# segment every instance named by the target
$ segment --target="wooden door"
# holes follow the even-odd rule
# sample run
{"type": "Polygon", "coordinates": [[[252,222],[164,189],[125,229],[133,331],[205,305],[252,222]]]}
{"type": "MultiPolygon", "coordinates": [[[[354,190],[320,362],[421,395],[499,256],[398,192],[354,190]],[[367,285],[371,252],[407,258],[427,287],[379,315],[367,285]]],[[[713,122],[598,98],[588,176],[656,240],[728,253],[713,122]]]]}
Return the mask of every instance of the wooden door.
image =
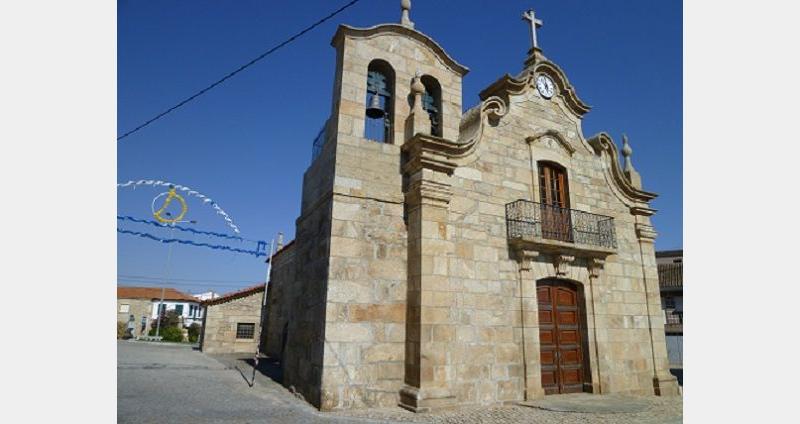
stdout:
{"type": "Polygon", "coordinates": [[[585,331],[580,324],[581,311],[579,305],[579,298],[577,290],[567,283],[545,281],[537,284],[537,294],[539,310],[539,317],[542,385],[546,394],[573,393],[583,391],[584,376],[582,342],[582,332],[585,331]]]}
{"type": "Polygon", "coordinates": [[[572,242],[571,222],[569,208],[568,185],[566,170],[562,167],[550,162],[539,162],[540,193],[542,234],[543,238],[572,242]]]}

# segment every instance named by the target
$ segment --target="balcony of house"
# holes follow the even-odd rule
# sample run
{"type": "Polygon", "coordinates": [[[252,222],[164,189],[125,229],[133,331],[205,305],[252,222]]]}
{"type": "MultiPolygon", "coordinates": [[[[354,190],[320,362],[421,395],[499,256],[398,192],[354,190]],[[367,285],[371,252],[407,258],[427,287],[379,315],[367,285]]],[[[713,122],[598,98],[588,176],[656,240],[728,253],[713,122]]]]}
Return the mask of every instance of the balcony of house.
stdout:
{"type": "Polygon", "coordinates": [[[578,210],[559,207],[520,199],[506,205],[507,236],[510,244],[515,247],[540,252],[556,254],[574,254],[580,256],[604,258],[616,252],[617,245],[613,218],[578,210]]]}
{"type": "Polygon", "coordinates": [[[666,264],[658,264],[657,267],[658,271],[659,285],[662,292],[682,291],[682,267],[683,263],[668,263],[666,264]]]}
{"type": "Polygon", "coordinates": [[[665,310],[665,333],[683,333],[683,315],[682,311],[669,310],[665,310]]]}

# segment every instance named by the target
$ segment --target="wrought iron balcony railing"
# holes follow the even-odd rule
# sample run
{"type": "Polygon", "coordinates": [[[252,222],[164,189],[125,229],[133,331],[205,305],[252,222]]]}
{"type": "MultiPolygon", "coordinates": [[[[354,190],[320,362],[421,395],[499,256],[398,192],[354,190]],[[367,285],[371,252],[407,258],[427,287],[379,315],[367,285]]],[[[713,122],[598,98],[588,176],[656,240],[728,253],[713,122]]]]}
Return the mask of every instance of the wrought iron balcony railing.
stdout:
{"type": "Polygon", "coordinates": [[[682,263],[671,263],[667,264],[657,264],[660,288],[663,290],[668,289],[682,289],[682,263]]]}
{"type": "Polygon", "coordinates": [[[683,314],[682,311],[676,311],[672,310],[674,311],[667,311],[665,312],[666,324],[682,324],[682,318],[683,314]]]}
{"type": "Polygon", "coordinates": [[[617,248],[614,221],[612,217],[594,214],[578,210],[564,208],[520,199],[506,205],[507,234],[509,239],[539,238],[609,249],[617,248]]]}

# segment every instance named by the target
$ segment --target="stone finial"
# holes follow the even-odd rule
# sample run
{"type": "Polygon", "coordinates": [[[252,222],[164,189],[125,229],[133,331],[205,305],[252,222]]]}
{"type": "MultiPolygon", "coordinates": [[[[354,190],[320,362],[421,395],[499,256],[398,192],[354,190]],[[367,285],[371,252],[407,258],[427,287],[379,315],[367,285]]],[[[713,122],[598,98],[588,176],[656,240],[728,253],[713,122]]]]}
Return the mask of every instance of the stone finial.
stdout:
{"type": "Polygon", "coordinates": [[[627,135],[623,133],[622,138],[623,143],[622,152],[623,158],[624,156],[625,166],[624,170],[627,172],[634,169],[631,162],[630,157],[633,151],[629,144],[627,135]]]}
{"type": "Polygon", "coordinates": [[[627,178],[632,185],[636,188],[641,189],[642,187],[640,174],[635,170],[632,164],[631,157],[633,151],[629,144],[627,135],[623,133],[622,138],[623,142],[622,153],[624,160],[624,173],[627,178]]]}
{"type": "Polygon", "coordinates": [[[424,110],[422,97],[425,92],[425,87],[421,80],[421,74],[418,70],[412,80],[410,88],[413,101],[411,112],[408,117],[406,123],[406,139],[409,139],[418,133],[430,134],[430,119],[426,111],[424,110]]]}
{"type": "Polygon", "coordinates": [[[414,28],[414,23],[410,19],[409,15],[411,7],[411,0],[401,0],[401,8],[402,12],[401,17],[401,25],[410,28],[414,28]]]}

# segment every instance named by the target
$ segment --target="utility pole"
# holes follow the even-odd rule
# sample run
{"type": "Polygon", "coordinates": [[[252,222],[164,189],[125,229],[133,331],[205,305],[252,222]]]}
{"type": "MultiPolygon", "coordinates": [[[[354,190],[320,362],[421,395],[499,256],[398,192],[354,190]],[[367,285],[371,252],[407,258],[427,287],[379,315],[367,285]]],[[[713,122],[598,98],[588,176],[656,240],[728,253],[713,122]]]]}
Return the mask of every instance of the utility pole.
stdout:
{"type": "MultiPolygon", "coordinates": [[[[164,282],[161,289],[161,295],[159,303],[157,309],[157,318],[156,337],[160,337],[160,331],[161,311],[164,300],[165,292],[165,286],[168,282],[170,275],[170,268],[173,245],[175,243],[169,243],[164,282]]],[[[192,220],[190,221],[179,221],[171,223],[170,236],[170,240],[173,236],[174,232],[176,223],[185,223],[196,224],[196,221],[192,220]]],[[[170,212],[166,212],[166,215],[170,216],[170,212]]]]}

